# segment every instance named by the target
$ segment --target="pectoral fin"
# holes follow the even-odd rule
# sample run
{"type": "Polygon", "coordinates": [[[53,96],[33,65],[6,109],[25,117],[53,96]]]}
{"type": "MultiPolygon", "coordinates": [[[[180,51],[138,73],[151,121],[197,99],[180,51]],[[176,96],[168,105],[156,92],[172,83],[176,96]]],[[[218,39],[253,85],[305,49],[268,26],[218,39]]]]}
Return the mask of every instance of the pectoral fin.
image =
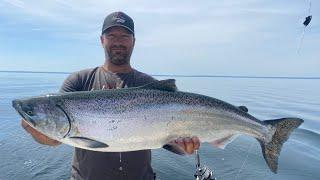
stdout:
{"type": "Polygon", "coordinates": [[[83,137],[69,137],[70,140],[76,144],[78,144],[85,147],[92,148],[104,148],[109,147],[108,145],[102,142],[97,141],[89,138],[83,137]]]}

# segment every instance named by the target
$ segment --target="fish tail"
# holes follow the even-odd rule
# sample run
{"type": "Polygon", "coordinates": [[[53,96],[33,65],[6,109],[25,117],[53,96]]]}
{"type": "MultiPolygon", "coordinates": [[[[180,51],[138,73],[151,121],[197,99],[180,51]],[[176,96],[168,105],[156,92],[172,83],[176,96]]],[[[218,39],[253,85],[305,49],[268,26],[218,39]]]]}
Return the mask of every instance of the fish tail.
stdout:
{"type": "Polygon", "coordinates": [[[278,165],[278,157],[280,154],[281,149],[284,142],[288,139],[291,132],[298,127],[303,123],[303,120],[298,118],[281,118],[283,119],[266,120],[265,123],[271,125],[275,130],[275,131],[270,142],[266,142],[262,140],[258,139],[260,143],[262,150],[263,155],[266,162],[272,172],[277,173],[278,165]]]}

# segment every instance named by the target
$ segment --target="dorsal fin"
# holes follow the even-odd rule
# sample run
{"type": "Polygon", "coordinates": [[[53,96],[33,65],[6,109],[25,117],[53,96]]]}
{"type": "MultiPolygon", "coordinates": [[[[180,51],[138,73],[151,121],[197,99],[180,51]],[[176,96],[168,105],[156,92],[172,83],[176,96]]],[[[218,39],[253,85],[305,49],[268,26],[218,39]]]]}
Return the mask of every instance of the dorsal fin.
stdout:
{"type": "Polygon", "coordinates": [[[143,86],[140,88],[147,89],[154,89],[166,91],[173,91],[171,92],[177,91],[177,88],[175,84],[175,79],[165,79],[167,80],[162,80],[153,82],[143,86]]]}
{"type": "Polygon", "coordinates": [[[239,109],[245,112],[248,112],[248,108],[245,106],[238,106],[239,109]]]}

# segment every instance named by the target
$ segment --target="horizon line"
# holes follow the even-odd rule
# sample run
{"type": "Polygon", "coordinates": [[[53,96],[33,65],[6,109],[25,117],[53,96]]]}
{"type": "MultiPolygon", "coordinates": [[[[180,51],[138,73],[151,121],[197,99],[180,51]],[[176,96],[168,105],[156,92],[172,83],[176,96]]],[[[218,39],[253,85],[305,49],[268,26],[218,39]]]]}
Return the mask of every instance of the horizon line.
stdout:
{"type": "MultiPolygon", "coordinates": [[[[190,75],[186,74],[150,74],[151,76],[166,77],[189,77],[204,78],[208,77],[221,78],[244,78],[249,79],[247,78],[254,79],[298,79],[320,79],[320,76],[314,76],[310,77],[306,76],[260,76],[240,75],[218,75],[198,74],[190,75]]],[[[50,74],[70,74],[73,72],[61,72],[37,71],[21,71],[17,70],[13,71],[7,71],[0,70],[0,73],[31,73],[50,74]]]]}

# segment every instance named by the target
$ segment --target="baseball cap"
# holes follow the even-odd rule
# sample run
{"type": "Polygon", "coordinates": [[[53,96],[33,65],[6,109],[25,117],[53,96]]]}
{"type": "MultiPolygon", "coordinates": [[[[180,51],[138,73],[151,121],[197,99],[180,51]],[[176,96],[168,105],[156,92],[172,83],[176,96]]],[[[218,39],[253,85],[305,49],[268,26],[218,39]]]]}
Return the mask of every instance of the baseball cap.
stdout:
{"type": "Polygon", "coordinates": [[[126,14],[122,12],[118,11],[119,12],[114,12],[108,15],[104,20],[103,26],[102,29],[102,34],[109,28],[116,26],[120,26],[125,28],[131,32],[134,36],[134,24],[133,19],[126,14]]]}

